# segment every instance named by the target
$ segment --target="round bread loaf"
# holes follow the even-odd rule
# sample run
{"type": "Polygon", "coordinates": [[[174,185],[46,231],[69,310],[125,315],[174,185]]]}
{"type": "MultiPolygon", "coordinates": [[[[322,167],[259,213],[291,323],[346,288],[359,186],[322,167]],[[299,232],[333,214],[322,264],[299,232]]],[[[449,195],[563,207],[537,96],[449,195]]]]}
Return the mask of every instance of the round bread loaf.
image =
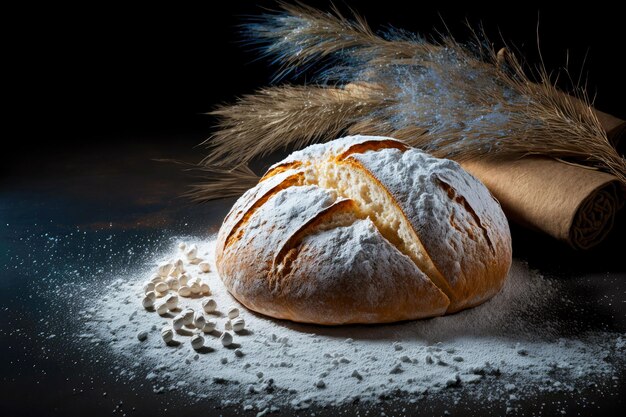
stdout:
{"type": "Polygon", "coordinates": [[[498,203],[483,184],[452,161],[433,157],[394,139],[368,136],[351,136],[323,144],[309,146],[271,167],[256,186],[245,193],[231,209],[219,231],[216,250],[217,270],[230,293],[248,308],[273,317],[317,324],[378,323],[438,316],[478,305],[496,294],[502,286],[511,264],[511,239],[507,221],[498,203]]]}

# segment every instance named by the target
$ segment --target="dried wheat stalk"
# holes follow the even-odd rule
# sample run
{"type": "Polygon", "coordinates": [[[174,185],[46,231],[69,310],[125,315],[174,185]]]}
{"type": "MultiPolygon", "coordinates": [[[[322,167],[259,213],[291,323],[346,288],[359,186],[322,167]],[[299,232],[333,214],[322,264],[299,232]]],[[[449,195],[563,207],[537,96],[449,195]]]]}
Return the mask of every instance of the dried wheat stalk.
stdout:
{"type": "MultiPolygon", "coordinates": [[[[465,46],[444,35],[437,43],[397,29],[376,35],[358,15],[352,21],[336,11],[323,12],[304,5],[282,5],[282,11],[262,16],[247,27],[248,36],[259,43],[267,56],[273,56],[280,67],[277,77],[306,74],[315,85],[270,87],[242,98],[234,105],[221,107],[213,113],[219,117],[216,135],[208,141],[209,155],[204,162],[206,167],[234,167],[287,146],[299,148],[313,142],[330,140],[346,133],[386,135],[402,139],[437,156],[460,160],[475,158],[520,157],[531,154],[539,154],[610,172],[626,184],[626,162],[610,144],[584,92],[580,89],[576,97],[564,94],[556,88],[545,71],[539,69],[537,81],[531,81],[518,60],[512,54],[498,53],[484,41],[465,46]]],[[[214,198],[213,188],[196,189],[198,198],[214,198]]]]}
{"type": "Polygon", "coordinates": [[[203,162],[208,166],[233,166],[249,162],[252,158],[290,147],[301,148],[318,141],[327,140],[328,136],[338,137],[345,132],[345,128],[373,111],[381,105],[381,100],[375,92],[365,97],[356,97],[348,92],[329,87],[303,86],[286,85],[277,87],[263,89],[254,94],[245,96],[232,105],[219,108],[211,113],[219,118],[216,133],[207,143],[211,152],[203,162]]]}

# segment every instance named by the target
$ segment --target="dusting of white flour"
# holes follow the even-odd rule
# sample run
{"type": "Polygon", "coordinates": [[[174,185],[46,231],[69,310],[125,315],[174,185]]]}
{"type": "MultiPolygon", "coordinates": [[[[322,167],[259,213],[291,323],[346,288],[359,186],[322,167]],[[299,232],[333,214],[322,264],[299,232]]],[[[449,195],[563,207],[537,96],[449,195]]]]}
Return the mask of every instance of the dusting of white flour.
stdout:
{"type": "MultiPolygon", "coordinates": [[[[174,342],[167,346],[160,335],[164,327],[172,327],[172,319],[179,311],[163,316],[143,308],[144,286],[162,261],[185,257],[177,241],[143,270],[121,277],[88,302],[84,310],[89,318],[81,335],[82,339],[111,340],[108,347],[122,369],[121,375],[150,384],[156,393],[175,393],[187,396],[193,402],[212,397],[225,406],[234,406],[263,415],[278,408],[306,408],[312,405],[338,405],[350,402],[377,402],[401,393],[410,402],[416,402],[433,393],[465,392],[489,398],[505,396],[512,408],[520,397],[546,391],[570,391],[598,380],[610,380],[617,371],[616,366],[606,359],[608,355],[622,355],[625,346],[623,334],[577,331],[575,336],[565,339],[552,309],[565,304],[556,283],[529,269],[523,262],[515,260],[502,292],[483,305],[457,314],[425,320],[386,325],[326,327],[299,324],[271,319],[247,310],[229,295],[216,272],[213,253],[215,238],[201,241],[185,240],[186,246],[197,245],[197,256],[210,265],[209,273],[202,272],[198,260],[183,265],[188,274],[207,283],[217,304],[216,312],[204,315],[217,321],[216,331],[203,334],[204,347],[194,351],[190,341],[194,331],[174,332],[174,342]],[[228,319],[227,310],[237,306],[245,323],[245,331],[233,332],[233,344],[225,348],[219,340],[228,319]]],[[[179,310],[189,308],[202,313],[202,303],[209,295],[192,298],[179,297],[179,310]]]]}

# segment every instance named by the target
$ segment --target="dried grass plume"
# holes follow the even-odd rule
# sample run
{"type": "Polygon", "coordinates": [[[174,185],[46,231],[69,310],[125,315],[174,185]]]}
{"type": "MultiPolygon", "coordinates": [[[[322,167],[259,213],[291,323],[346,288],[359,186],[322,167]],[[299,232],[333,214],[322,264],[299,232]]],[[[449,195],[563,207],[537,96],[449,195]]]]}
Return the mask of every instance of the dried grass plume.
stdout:
{"type": "Polygon", "coordinates": [[[224,195],[223,188],[237,185],[226,173],[241,173],[244,166],[253,159],[283,148],[301,148],[311,143],[333,139],[345,134],[371,134],[392,136],[440,157],[462,160],[477,158],[515,158],[533,154],[543,155],[611,173],[626,185],[626,161],[613,149],[583,90],[577,90],[575,97],[559,91],[543,68],[535,72],[536,79],[532,82],[518,58],[504,50],[499,53],[478,35],[471,44],[463,45],[449,36],[443,36],[437,41],[431,41],[414,34],[395,29],[376,34],[358,14],[348,19],[336,9],[326,13],[304,5],[281,4],[281,11],[262,15],[246,26],[246,36],[258,45],[263,54],[278,63],[277,80],[305,75],[310,82],[307,86],[287,85],[269,87],[241,98],[235,104],[223,106],[212,113],[219,118],[216,133],[206,143],[210,153],[204,161],[205,169],[223,173],[222,184],[199,185],[195,190],[196,199],[218,198],[224,195]]]}

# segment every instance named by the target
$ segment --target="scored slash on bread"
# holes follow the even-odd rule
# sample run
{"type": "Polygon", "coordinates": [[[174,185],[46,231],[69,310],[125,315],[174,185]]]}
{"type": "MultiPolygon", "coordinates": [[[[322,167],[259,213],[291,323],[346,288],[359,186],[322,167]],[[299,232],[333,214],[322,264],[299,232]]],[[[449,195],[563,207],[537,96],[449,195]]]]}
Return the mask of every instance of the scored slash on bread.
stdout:
{"type": "Polygon", "coordinates": [[[275,317],[319,324],[376,323],[429,317],[457,311],[482,303],[498,292],[504,281],[511,263],[511,241],[507,222],[497,202],[483,185],[454,162],[433,157],[390,138],[355,136],[309,147],[294,153],[269,169],[258,185],[247,192],[237,201],[224,221],[218,236],[216,259],[218,271],[231,294],[250,309],[275,317]]]}
{"type": "Polygon", "coordinates": [[[356,220],[355,216],[357,212],[358,208],[354,201],[349,199],[339,199],[331,205],[317,213],[315,217],[310,218],[299,230],[287,239],[276,253],[273,260],[272,269],[278,272],[278,275],[287,275],[290,271],[291,263],[297,255],[297,251],[302,241],[306,236],[336,227],[348,226],[356,220]]]}
{"type": "MultiPolygon", "coordinates": [[[[234,215],[237,219],[235,224],[226,237],[225,246],[229,246],[232,242],[233,238],[237,239],[241,237],[241,228],[254,213],[258,207],[262,206],[268,199],[281,190],[288,187],[300,185],[304,182],[304,177],[302,173],[295,173],[287,172],[288,175],[284,175],[277,177],[271,182],[264,187],[256,187],[252,190],[257,190],[261,192],[257,199],[257,193],[250,196],[246,195],[241,197],[244,202],[244,206],[234,215]],[[267,192],[263,193],[264,192],[267,188],[267,192]]],[[[228,215],[224,222],[229,220],[228,215]]],[[[233,213],[231,212],[229,216],[233,213]]]]}

